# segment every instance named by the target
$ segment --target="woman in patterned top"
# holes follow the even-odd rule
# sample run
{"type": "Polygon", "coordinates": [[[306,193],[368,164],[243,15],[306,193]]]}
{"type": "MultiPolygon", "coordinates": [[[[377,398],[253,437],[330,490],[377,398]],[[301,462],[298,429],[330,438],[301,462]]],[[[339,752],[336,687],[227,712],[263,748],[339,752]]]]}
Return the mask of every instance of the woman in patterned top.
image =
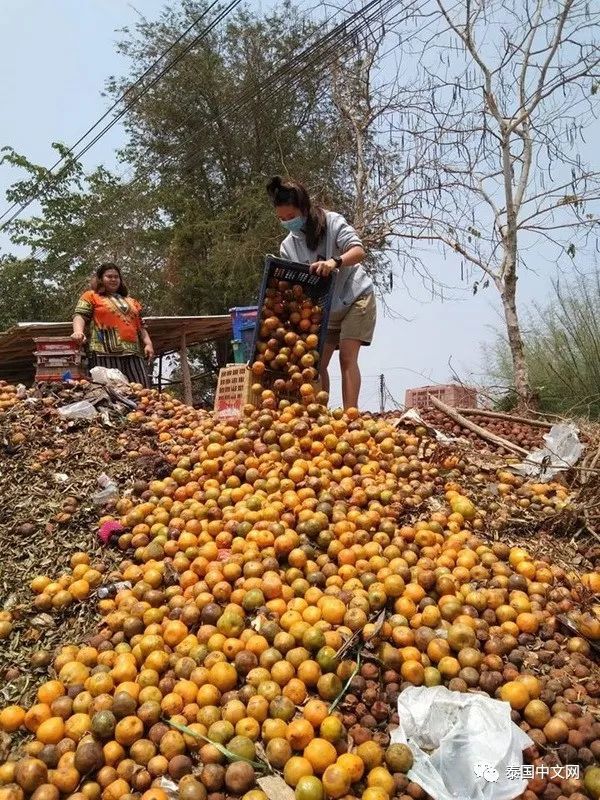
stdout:
{"type": "Polygon", "coordinates": [[[114,263],[105,263],[99,267],[92,281],[92,288],[82,295],[75,308],[72,338],[83,344],[86,340],[85,329],[89,323],[89,339],[88,346],[90,367],[99,366],[119,369],[133,383],[138,383],[150,387],[150,378],[144,356],[149,363],[154,355],[152,342],[143,322],[141,304],[129,296],[119,268],[114,263]]]}

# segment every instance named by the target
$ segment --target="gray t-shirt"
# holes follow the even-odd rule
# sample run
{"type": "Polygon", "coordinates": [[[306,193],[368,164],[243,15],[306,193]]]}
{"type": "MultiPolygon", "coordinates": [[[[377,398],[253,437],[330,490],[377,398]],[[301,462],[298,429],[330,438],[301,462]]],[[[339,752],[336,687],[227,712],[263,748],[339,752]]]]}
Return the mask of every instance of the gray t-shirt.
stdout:
{"type": "MultiPolygon", "coordinates": [[[[317,261],[339,257],[353,246],[363,246],[356,231],[341,214],[326,210],[327,230],[316,251],[311,251],[307,245],[305,234],[301,232],[288,234],[282,243],[280,249],[281,257],[287,260],[307,264],[317,261]]],[[[331,310],[331,315],[338,318],[343,316],[358,298],[374,291],[373,282],[361,264],[348,267],[342,267],[335,277],[331,310]]]]}

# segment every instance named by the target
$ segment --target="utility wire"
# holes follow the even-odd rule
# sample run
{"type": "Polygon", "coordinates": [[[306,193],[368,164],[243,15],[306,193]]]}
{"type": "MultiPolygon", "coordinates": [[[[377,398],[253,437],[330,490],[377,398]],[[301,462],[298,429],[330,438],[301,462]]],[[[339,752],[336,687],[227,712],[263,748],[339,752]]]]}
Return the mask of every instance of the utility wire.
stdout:
{"type": "MultiPolygon", "coordinates": [[[[147,69],[113,104],[67,151],[48,171],[51,172],[63,162],[67,162],[57,173],[49,176],[55,180],[70,166],[84,155],[113,127],[124,117],[132,107],[153,88],[164,75],[178,63],[228,15],[243,0],[232,0],[226,8],[219,12],[216,18],[198,34],[172,59],[160,70],[156,76],[133,97],[99,132],[96,136],[77,153],[74,153],[75,148],[108,117],[111,112],[127,97],[162,60],[209,12],[214,6],[218,5],[219,0],[215,0],[147,69]]],[[[20,205],[7,221],[0,226],[0,231],[16,219],[37,197],[39,190],[48,179],[47,177],[38,181],[28,199],[20,205]]],[[[4,219],[19,203],[15,202],[0,216],[0,221],[4,219]]]]}
{"type": "MultiPolygon", "coordinates": [[[[229,114],[240,115],[253,100],[259,99],[265,105],[284,89],[292,88],[301,83],[307,71],[339,58],[353,43],[356,37],[367,30],[374,20],[399,3],[401,0],[371,0],[361,10],[353,13],[312,44],[285,62],[257,86],[244,91],[220,112],[225,119],[229,114]],[[270,89],[269,95],[264,93],[270,89]]],[[[132,187],[151,173],[178,157],[176,153],[166,155],[155,164],[137,175],[128,185],[132,187]]],[[[199,136],[200,131],[195,131],[176,148],[180,154],[188,143],[199,136]]],[[[178,166],[182,170],[194,165],[198,160],[194,159],[178,166]]],[[[194,111],[183,122],[179,129],[193,116],[194,111]]],[[[133,170],[129,168],[121,177],[133,170]]],[[[417,0],[413,0],[412,6],[416,4],[417,0]]],[[[200,148],[196,148],[196,152],[200,152],[200,148]]]]}
{"type": "MultiPolygon", "coordinates": [[[[341,56],[344,46],[349,46],[363,33],[369,30],[369,26],[380,16],[383,20],[383,15],[401,1],[399,0],[372,0],[359,11],[352,14],[290,60],[286,61],[257,87],[245,91],[220,113],[224,116],[231,113],[241,113],[249,103],[258,98],[264,101],[271,99],[284,89],[292,87],[304,79],[304,73],[312,67],[322,66],[341,56]],[[260,95],[269,87],[272,93],[266,97],[260,95]],[[357,25],[352,27],[357,20],[357,25]]],[[[164,166],[167,160],[175,157],[171,154],[162,158],[158,163],[140,173],[123,188],[131,189],[141,180],[152,172],[164,166]]],[[[416,4],[416,0],[411,4],[406,5],[392,20],[404,13],[409,13],[416,4]]],[[[199,135],[195,130],[192,135],[184,140],[183,147],[192,139],[199,135]]],[[[18,213],[22,212],[35,198],[31,198],[18,213]]],[[[237,0],[226,9],[227,12],[241,0],[237,0]]],[[[193,115],[194,111],[184,121],[183,126],[193,115]]],[[[122,178],[132,167],[118,177],[122,178]]],[[[211,29],[216,24],[216,20],[211,24],[211,29]]],[[[342,11],[352,4],[348,3],[342,11]]],[[[161,71],[161,76],[168,70],[161,71]]],[[[196,163],[195,158],[190,164],[196,163]]],[[[205,35],[204,30],[200,35],[205,35]]]]}

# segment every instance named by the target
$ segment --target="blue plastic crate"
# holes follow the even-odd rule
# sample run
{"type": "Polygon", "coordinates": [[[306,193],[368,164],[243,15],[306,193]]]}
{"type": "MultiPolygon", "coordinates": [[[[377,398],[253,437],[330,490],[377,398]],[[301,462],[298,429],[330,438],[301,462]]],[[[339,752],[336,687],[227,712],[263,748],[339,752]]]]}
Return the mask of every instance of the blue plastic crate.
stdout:
{"type": "Polygon", "coordinates": [[[232,321],[233,337],[234,340],[243,340],[243,331],[250,330],[254,330],[258,313],[258,306],[249,306],[247,307],[235,307],[230,309],[230,313],[232,321]]]}

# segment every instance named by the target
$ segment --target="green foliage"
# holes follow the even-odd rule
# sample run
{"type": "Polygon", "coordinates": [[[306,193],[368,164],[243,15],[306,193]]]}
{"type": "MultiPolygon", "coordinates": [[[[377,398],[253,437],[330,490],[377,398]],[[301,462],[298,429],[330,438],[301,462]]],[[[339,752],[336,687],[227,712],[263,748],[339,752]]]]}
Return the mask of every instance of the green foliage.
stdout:
{"type": "MultiPolygon", "coordinates": [[[[0,300],[2,326],[22,318],[65,319],[98,262],[111,259],[122,265],[132,292],[153,314],[185,314],[226,313],[230,306],[250,304],[256,297],[264,256],[277,250],[283,234],[267,201],[264,185],[270,175],[280,173],[298,175],[325,199],[344,209],[351,206],[339,175],[341,161],[326,76],[317,70],[288,75],[278,91],[269,85],[269,77],[322,32],[287,2],[279,10],[260,15],[244,9],[217,28],[159,81],[129,112],[126,123],[128,142],[119,156],[126,169],[120,178],[101,168],[86,177],[80,163],[70,164],[56,180],[44,169],[11,150],[3,158],[24,170],[26,176],[10,189],[7,200],[21,202],[45,186],[36,214],[13,223],[7,231],[14,245],[29,252],[17,268],[16,257],[0,265],[0,277],[18,273],[37,276],[35,282],[22,288],[22,303],[17,309],[5,294],[0,300]]],[[[114,97],[131,84],[208,4],[205,0],[183,0],[179,6],[165,10],[157,23],[144,21],[125,33],[119,49],[130,60],[131,74],[108,82],[108,90],[114,97]]],[[[64,156],[65,147],[54,146],[64,156]]]]}
{"type": "MultiPolygon", "coordinates": [[[[21,203],[42,187],[38,213],[30,217],[19,217],[9,225],[7,231],[12,242],[17,248],[29,251],[25,257],[5,256],[0,262],[0,278],[3,286],[14,285],[14,292],[3,291],[0,297],[0,330],[24,320],[61,320],[69,318],[77,297],[87,286],[94,269],[103,261],[115,261],[121,264],[136,296],[151,310],[162,281],[162,274],[142,269],[165,243],[164,228],[157,221],[157,212],[148,201],[148,193],[138,192],[135,205],[131,200],[131,193],[102,167],[86,177],[79,162],[69,163],[56,179],[46,169],[31,162],[11,149],[5,148],[3,160],[22,169],[27,174],[7,191],[7,201],[21,203]]],[[[56,144],[54,148],[61,156],[66,153],[64,146],[56,144]]]]}
{"type": "MultiPolygon", "coordinates": [[[[526,357],[532,385],[539,393],[541,410],[555,414],[571,413],[589,416],[594,419],[600,418],[600,320],[597,311],[600,306],[600,270],[589,275],[577,277],[564,287],[555,282],[552,300],[545,306],[535,305],[527,321],[525,339],[526,357]]],[[[512,380],[511,359],[506,341],[499,336],[488,355],[491,379],[510,386],[512,380]]],[[[510,390],[500,400],[500,407],[510,409],[514,396],[510,390]]]]}

